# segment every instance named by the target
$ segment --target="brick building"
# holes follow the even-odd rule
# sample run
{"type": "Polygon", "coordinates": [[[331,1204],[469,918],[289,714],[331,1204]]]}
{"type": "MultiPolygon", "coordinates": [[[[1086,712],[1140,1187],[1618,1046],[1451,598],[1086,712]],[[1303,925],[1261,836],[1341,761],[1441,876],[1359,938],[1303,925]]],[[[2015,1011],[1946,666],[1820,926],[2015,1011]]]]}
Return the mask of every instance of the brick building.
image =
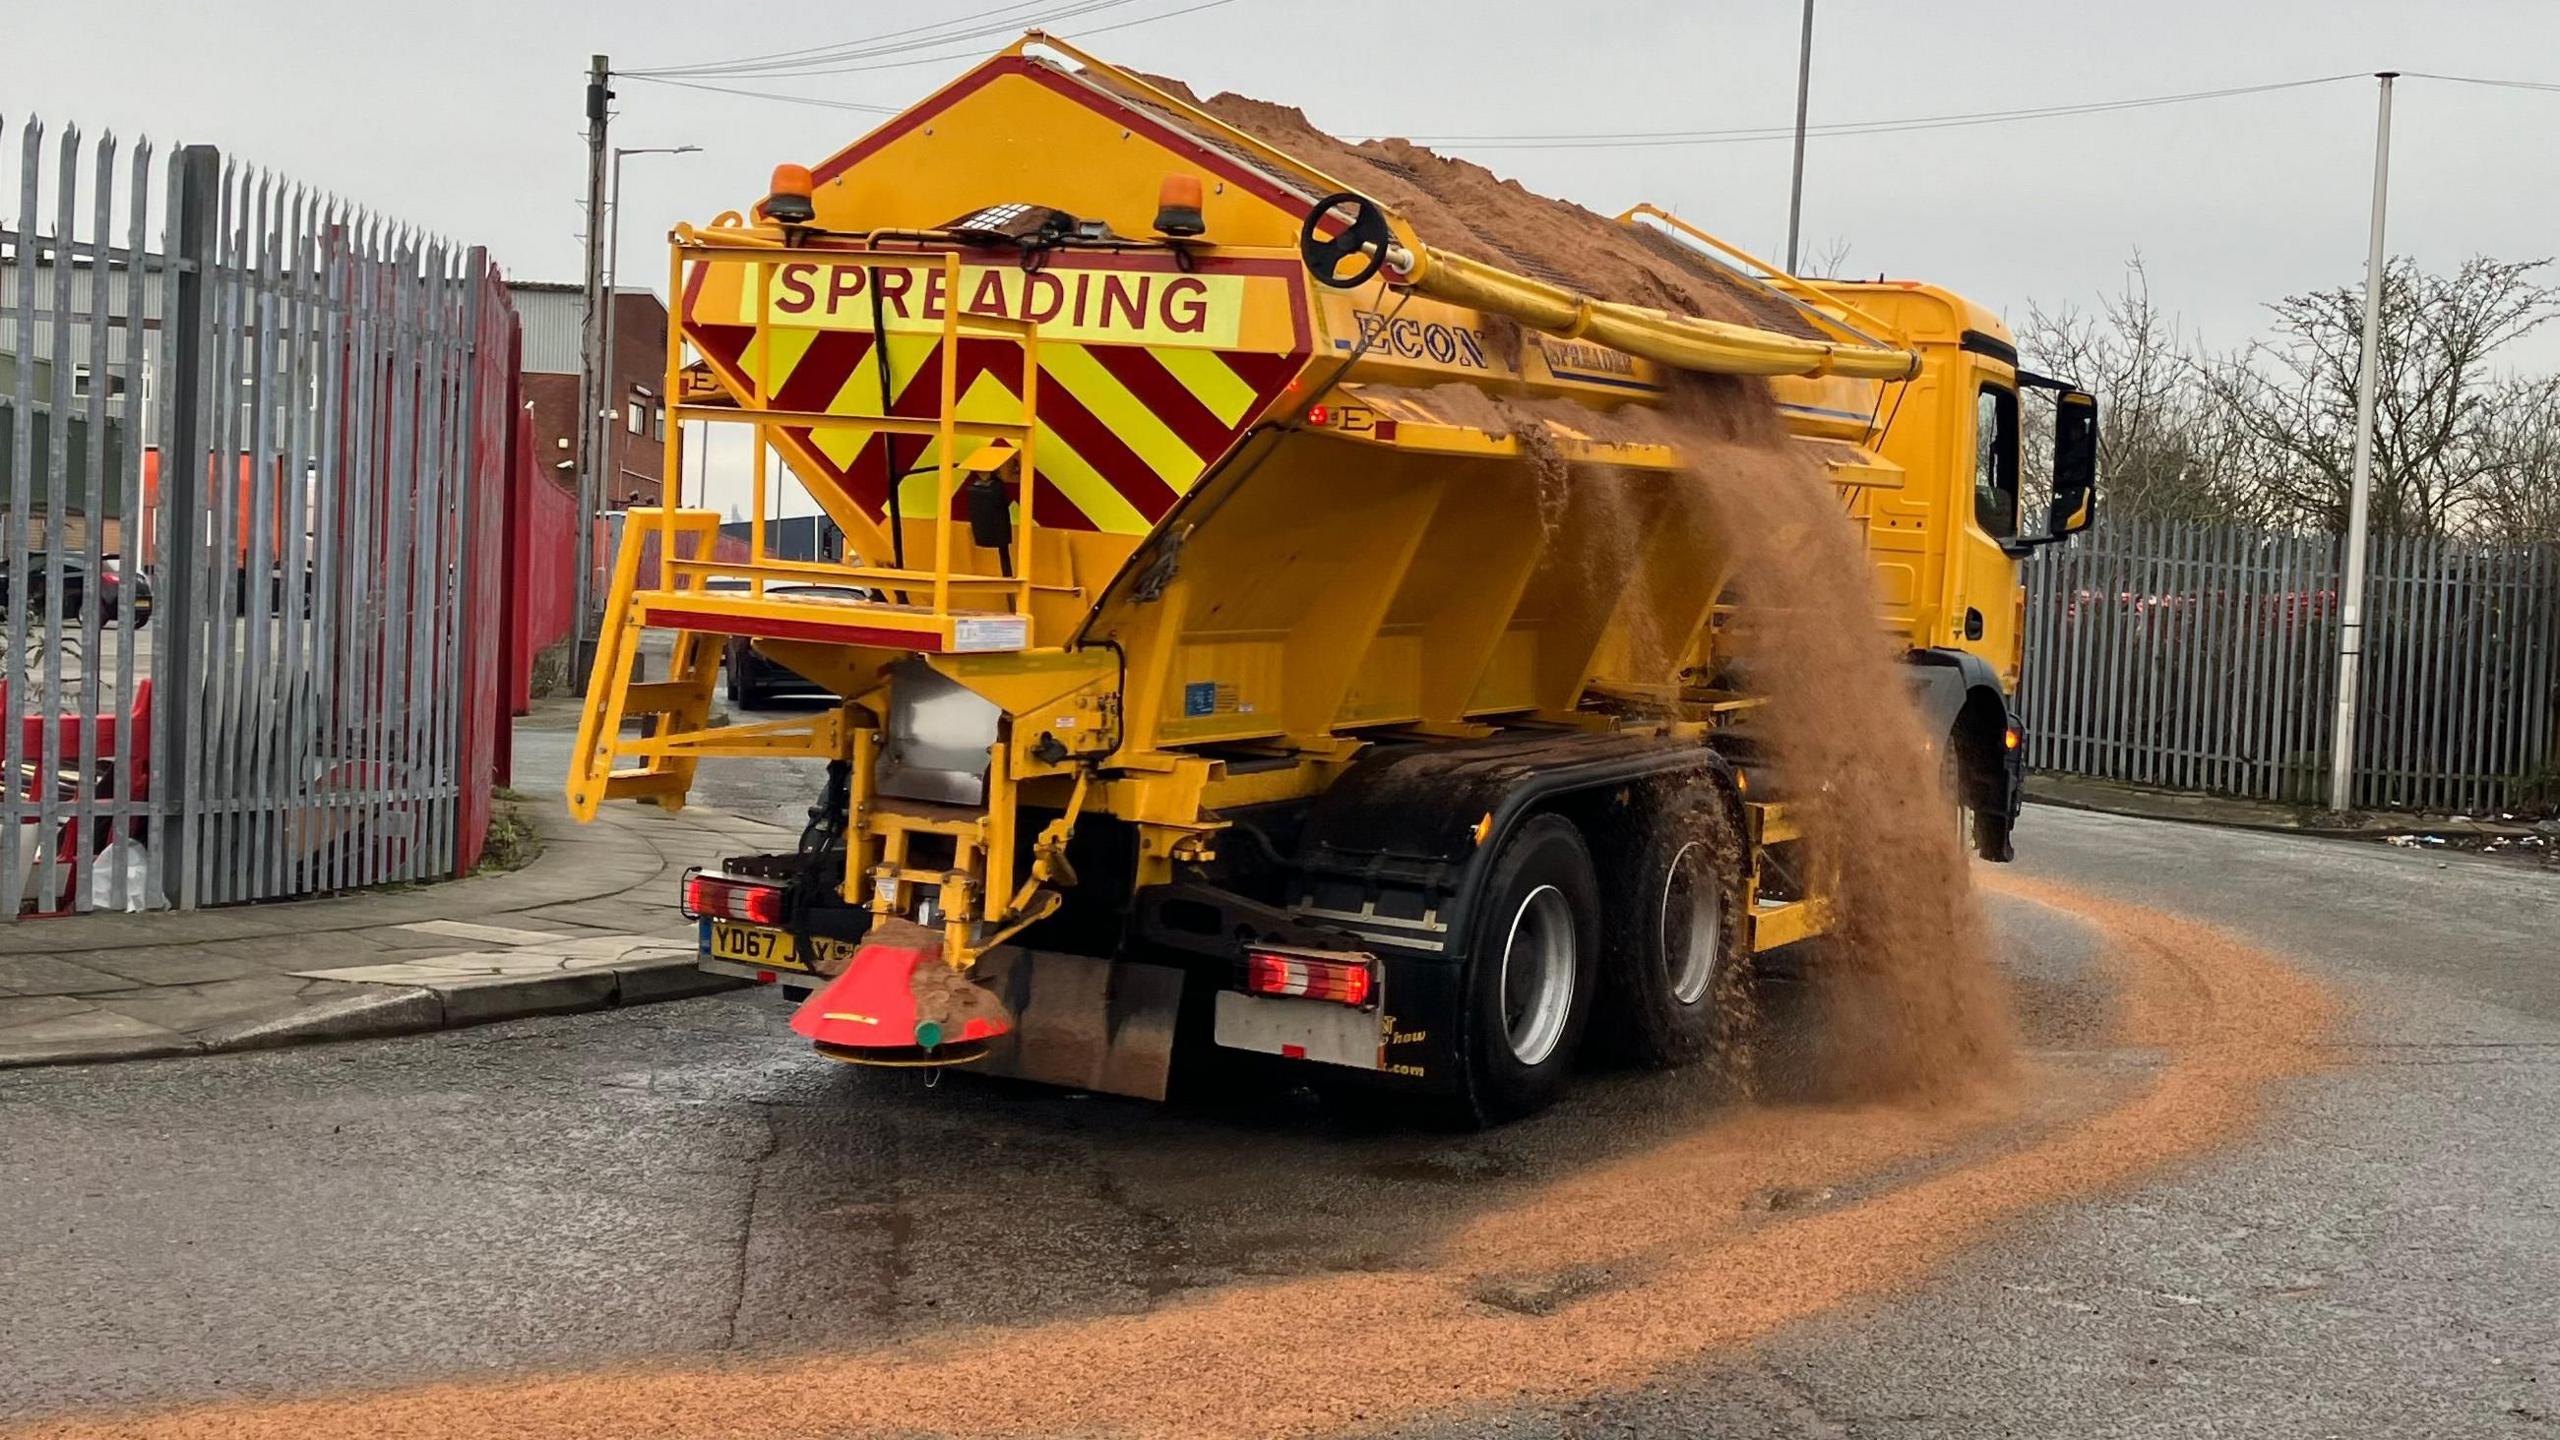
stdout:
{"type": "MultiPolygon", "coordinates": [[[[663,393],[667,312],[662,301],[648,290],[624,288],[615,292],[614,349],[606,393],[616,414],[608,433],[602,504],[609,509],[632,504],[654,505],[660,500],[667,403],[663,393]]],[[[532,412],[536,446],[543,468],[568,489],[576,488],[580,445],[578,407],[584,319],[584,287],[574,283],[516,282],[509,285],[523,329],[523,391],[532,412]]]]}

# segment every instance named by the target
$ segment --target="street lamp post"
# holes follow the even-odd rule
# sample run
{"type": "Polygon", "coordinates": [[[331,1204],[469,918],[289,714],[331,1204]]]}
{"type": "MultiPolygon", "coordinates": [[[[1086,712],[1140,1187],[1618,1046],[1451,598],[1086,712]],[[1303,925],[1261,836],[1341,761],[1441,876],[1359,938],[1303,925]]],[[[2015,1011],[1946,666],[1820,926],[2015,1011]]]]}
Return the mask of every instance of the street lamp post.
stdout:
{"type": "MultiPolygon", "coordinates": [[[[616,148],[613,152],[611,195],[608,204],[607,274],[604,288],[605,304],[603,342],[608,372],[613,364],[615,327],[618,310],[617,300],[620,207],[619,196],[622,160],[634,154],[659,154],[674,155],[698,153],[701,147],[688,144],[671,147],[640,147],[616,148]]],[[[609,505],[609,499],[600,495],[600,503],[609,505]]],[[[619,480],[618,466],[612,474],[619,480]]]]}
{"type": "Polygon", "coordinates": [[[2378,381],[2378,327],[2386,277],[2385,232],[2394,72],[2377,72],[2378,105],[2368,242],[2368,262],[2362,320],[2349,519],[2340,596],[2340,634],[2336,704],[2332,727],[2328,805],[2334,811],[2352,808],[2358,723],[2359,676],[2366,580],[2373,441],[2378,381]]]}
{"type": "MultiPolygon", "coordinates": [[[[590,461],[586,471],[593,477],[593,489],[583,496],[582,533],[591,533],[602,513],[613,506],[612,490],[620,481],[620,464],[608,462],[617,450],[613,443],[614,426],[628,399],[615,392],[615,324],[618,311],[619,197],[623,160],[630,155],[699,153],[700,146],[690,144],[666,147],[615,147],[611,152],[611,181],[605,208],[607,213],[604,270],[600,300],[601,310],[596,404],[587,417],[590,461]]],[[[577,673],[583,678],[590,665],[598,626],[591,612],[598,598],[583,568],[578,623],[577,673]]]]}
{"type": "Polygon", "coordinates": [[[1814,0],[1803,0],[1799,76],[1786,253],[1786,270],[1791,275],[1797,272],[1799,260],[1799,236],[1809,98],[1810,59],[1813,36],[1814,0]]]}

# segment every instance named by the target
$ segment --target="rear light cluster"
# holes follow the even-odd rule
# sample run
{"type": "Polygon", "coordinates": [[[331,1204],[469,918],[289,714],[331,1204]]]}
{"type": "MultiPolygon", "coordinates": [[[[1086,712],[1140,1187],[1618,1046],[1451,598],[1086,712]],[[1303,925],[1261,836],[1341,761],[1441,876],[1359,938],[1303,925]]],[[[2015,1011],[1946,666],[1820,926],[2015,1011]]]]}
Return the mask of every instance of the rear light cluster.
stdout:
{"type": "Polygon", "coordinates": [[[717,918],[770,926],[782,925],[784,917],[783,892],[778,886],[717,875],[696,873],[687,875],[683,883],[683,913],[689,918],[717,918]]]}
{"type": "Polygon", "coordinates": [[[1375,962],[1367,957],[1325,956],[1270,950],[1252,950],[1247,953],[1246,990],[1257,995],[1317,999],[1358,1007],[1369,1005],[1376,991],[1375,962]]]}

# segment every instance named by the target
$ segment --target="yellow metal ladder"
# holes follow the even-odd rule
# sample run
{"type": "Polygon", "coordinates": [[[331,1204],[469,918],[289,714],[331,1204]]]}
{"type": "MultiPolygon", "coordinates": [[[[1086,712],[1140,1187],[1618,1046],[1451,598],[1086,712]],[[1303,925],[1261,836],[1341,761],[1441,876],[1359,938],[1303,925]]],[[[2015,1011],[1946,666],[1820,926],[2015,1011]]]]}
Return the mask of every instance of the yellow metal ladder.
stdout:
{"type": "MultiPolygon", "coordinates": [[[[671,506],[627,511],[570,771],[569,798],[573,813],[588,819],[606,799],[639,798],[677,809],[705,755],[787,753],[839,757],[846,737],[841,711],[711,728],[714,693],[730,636],[785,638],[924,652],[985,652],[1028,648],[1035,573],[1038,335],[1030,321],[960,312],[959,255],[941,255],[948,304],[941,322],[938,414],[926,418],[776,411],[767,372],[745,406],[679,403],[674,419],[754,423],[758,433],[749,557],[744,562],[719,559],[720,514],[671,506]],[[766,460],[777,425],[925,436],[937,440],[934,551],[931,569],[783,560],[765,549],[766,460]],[[1019,478],[1012,576],[954,570],[952,510],[964,466],[963,440],[1008,443],[1019,478]],[[1022,350],[1021,415],[1014,421],[962,421],[958,416],[958,345],[963,337],[1013,338],[1022,350]],[[852,587],[931,597],[926,605],[769,594],[774,583],[852,587]],[[641,636],[650,629],[672,630],[676,638],[668,678],[650,682],[639,677],[641,636]],[[954,600],[991,595],[1003,609],[980,609],[954,600]],[[714,590],[714,578],[746,581],[745,590],[714,590]],[[654,568],[644,562],[653,537],[658,551],[654,568]],[[623,733],[637,719],[641,735],[623,733]]],[[[759,317],[764,274],[784,252],[766,247],[693,247],[696,260],[758,263],[759,317]]],[[[669,427],[667,475],[681,475],[681,423],[669,427]]],[[[669,374],[681,376],[681,326],[669,325],[669,374]]],[[[834,263],[914,259],[861,252],[824,252],[834,263]]],[[[683,294],[681,244],[672,293],[683,294]]],[[[770,356],[761,325],[757,352],[770,356]]]]}

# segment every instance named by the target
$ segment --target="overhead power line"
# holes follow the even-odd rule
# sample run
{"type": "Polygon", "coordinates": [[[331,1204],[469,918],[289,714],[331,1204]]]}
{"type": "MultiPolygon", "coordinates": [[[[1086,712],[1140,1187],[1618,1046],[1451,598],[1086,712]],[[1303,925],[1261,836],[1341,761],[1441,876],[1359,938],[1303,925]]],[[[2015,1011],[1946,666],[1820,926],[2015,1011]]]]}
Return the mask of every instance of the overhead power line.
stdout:
{"type": "Polygon", "coordinates": [[[2416,72],[2404,72],[2406,78],[2425,79],[2453,83],[2487,87],[2547,92],[2560,92],[2560,82],[2547,82],[2416,72]]]}
{"type": "MultiPolygon", "coordinates": [[[[851,65],[830,64],[822,68],[759,72],[759,78],[793,78],[853,74],[927,66],[962,64],[982,59],[985,53],[979,49],[964,49],[909,58],[851,65]]],[[[1061,38],[1080,40],[1236,3],[1236,0],[1205,0],[1185,7],[1107,24],[1081,28],[1061,38]]],[[[987,32],[987,36],[1016,34],[1020,27],[1010,26],[987,32]]],[[[1088,9],[1107,8],[1099,2],[1088,9]]],[[[1126,0],[1106,0],[1112,5],[1126,0]]]]}
{"type": "MultiPolygon", "coordinates": [[[[950,22],[927,33],[902,32],[907,38],[892,40],[892,36],[749,59],[627,72],[656,77],[715,78],[782,78],[858,73],[975,58],[973,50],[918,55],[914,52],[965,42],[981,42],[1031,29],[1046,29],[1131,4],[1137,0],[1081,0],[1032,16],[1014,15],[994,23],[959,29],[968,21],[1023,10],[1025,5],[1010,5],[950,22]],[[890,56],[911,57],[873,64],[890,56]]],[[[1205,3],[1075,31],[1077,35],[1099,34],[1173,18],[1233,1],[1211,0],[1205,3]]]]}
{"type": "Polygon", "coordinates": [[[836,52],[961,25],[998,15],[1033,8],[1050,0],[1017,0],[1017,3],[1004,5],[943,21],[886,32],[858,40],[737,58],[726,61],[667,67],[623,73],[635,76],[661,76],[705,73],[836,52]]]}
{"type": "Polygon", "coordinates": [[[845,111],[884,115],[897,114],[903,107],[871,104],[710,84],[655,75],[632,74],[620,78],[693,90],[845,111]]]}
{"type": "Polygon", "coordinates": [[[972,28],[953,29],[888,44],[840,47],[794,60],[757,64],[717,65],[683,73],[721,77],[755,77],[764,78],[849,73],[857,70],[895,66],[854,63],[874,61],[893,56],[916,56],[917,52],[955,44],[981,44],[1015,35],[1028,28],[1040,28],[1129,5],[1136,0],[1082,0],[1061,9],[972,28]]]}
{"type": "MultiPolygon", "coordinates": [[[[1028,9],[1044,0],[1029,0],[856,41],[699,66],[622,72],[624,78],[714,93],[858,113],[896,114],[902,107],[707,83],[706,78],[783,78],[856,73],[980,59],[979,51],[966,50],[870,64],[841,65],[837,62],[892,54],[1022,28],[1042,28],[1059,20],[1128,4],[1134,0],[1089,0],[1044,15],[1013,19],[978,32],[951,28],[1028,9]],[[762,62],[784,62],[774,69],[757,69],[762,62]],[[906,44],[876,44],[905,38],[906,44]]],[[[2367,79],[2367,72],[2348,72],[2279,82],[2051,106],[1816,124],[1806,127],[1809,134],[1828,137],[1874,135],[1981,126],[2176,106],[2367,79]]],[[[1686,130],[1472,134],[1419,134],[1399,137],[1419,144],[1461,146],[1474,150],[1654,148],[1773,142],[1793,137],[1792,125],[1686,130]]],[[[2560,92],[2560,82],[2403,71],[2407,78],[2523,91],[2560,92]]],[[[1237,0],[1205,0],[1191,5],[1081,30],[1074,38],[1109,33],[1233,4],[1237,0]]]]}
{"type": "MultiPolygon", "coordinates": [[[[1809,125],[1808,134],[1828,136],[1879,134],[1988,125],[2169,106],[2309,87],[2365,78],[2362,71],[2256,85],[2063,105],[1809,125]]],[[[1793,125],[1701,130],[1476,135],[1430,134],[1402,137],[1421,144],[1463,145],[1472,149],[1631,148],[1749,143],[1793,138],[1793,125]]]]}

